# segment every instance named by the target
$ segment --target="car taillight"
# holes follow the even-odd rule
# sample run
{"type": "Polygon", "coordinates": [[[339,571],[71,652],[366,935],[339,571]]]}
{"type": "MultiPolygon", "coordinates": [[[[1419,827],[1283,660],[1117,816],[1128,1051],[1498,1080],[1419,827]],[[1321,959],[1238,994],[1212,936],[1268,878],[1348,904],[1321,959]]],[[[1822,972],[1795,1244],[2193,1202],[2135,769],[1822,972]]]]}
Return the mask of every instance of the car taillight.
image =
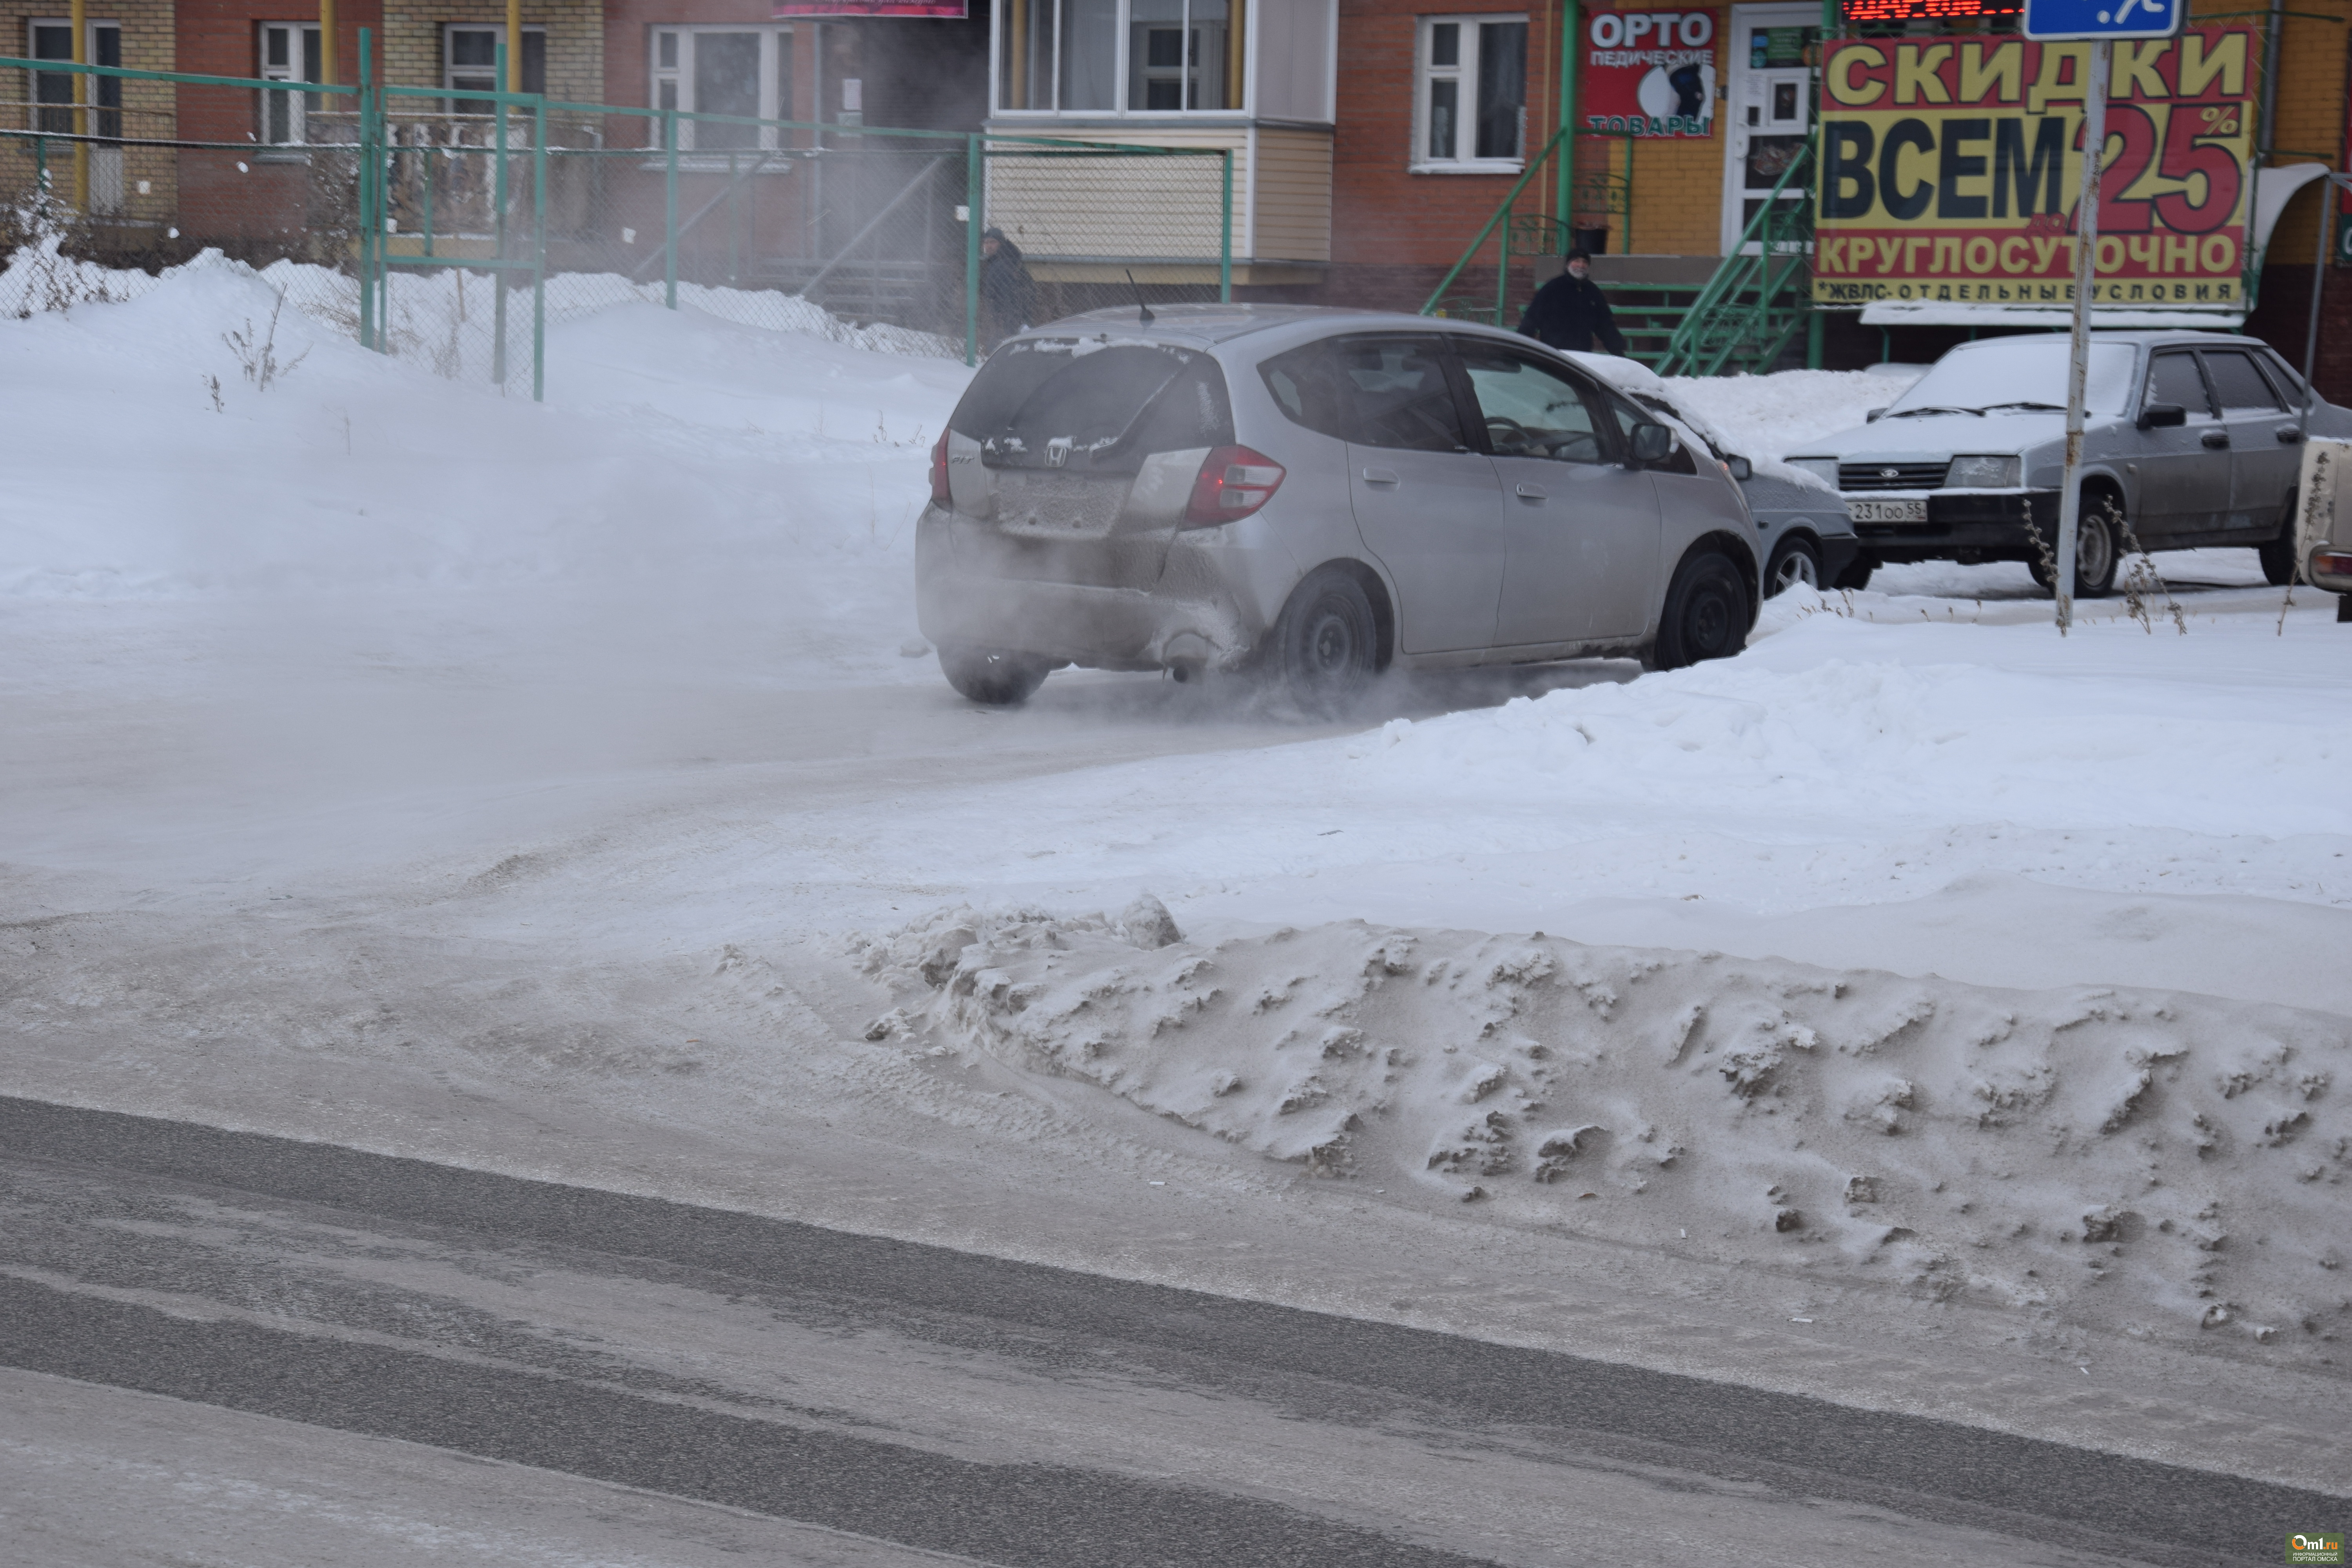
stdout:
{"type": "Polygon", "coordinates": [[[2311,557],[2310,571],[2319,574],[2352,576],[2352,552],[2320,552],[2311,557]]]}
{"type": "Polygon", "coordinates": [[[1213,526],[1250,515],[1265,505],[1281,484],[1286,470],[1267,456],[1243,446],[1224,446],[1210,451],[1197,475],[1184,519],[1187,526],[1213,526]]]}
{"type": "Polygon", "coordinates": [[[944,428],[931,453],[930,461],[931,497],[934,503],[943,508],[952,508],[952,496],[949,472],[949,434],[944,428]]]}

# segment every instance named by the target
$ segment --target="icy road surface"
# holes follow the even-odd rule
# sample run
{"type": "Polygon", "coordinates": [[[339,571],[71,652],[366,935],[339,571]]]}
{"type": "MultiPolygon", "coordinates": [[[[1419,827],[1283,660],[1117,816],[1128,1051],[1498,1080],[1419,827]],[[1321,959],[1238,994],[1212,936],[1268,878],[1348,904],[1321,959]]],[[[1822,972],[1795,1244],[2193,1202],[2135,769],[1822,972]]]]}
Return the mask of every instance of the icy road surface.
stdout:
{"type": "MultiPolygon", "coordinates": [[[[2342,1493],[2351,1063],[2352,812],[2340,710],[2352,638],[2307,590],[2286,610],[2243,551],[2167,559],[2189,635],[2104,602],[2063,642],[2018,568],[1888,571],[1871,594],[1777,602],[1741,659],[1659,678],[1611,663],[1396,684],[1361,723],[1301,731],[1214,689],[1065,671],[1017,713],[971,710],[907,646],[924,455],[967,374],[960,365],[635,308],[560,331],[544,408],[449,384],[289,316],[279,332],[310,356],[266,393],[245,382],[220,333],[270,309],[266,285],[226,267],[194,268],[138,302],[0,324],[0,419],[41,463],[0,504],[0,1091],[430,1157],[1754,1384],[2342,1493]],[[1182,946],[1145,950],[1108,928],[1143,891],[1165,901],[1182,946]],[[1612,1019],[1683,1017],[1679,1046],[1646,1034],[1602,1066],[1612,1019]],[[1175,977],[1192,953],[1247,975],[1246,994],[1216,980],[1175,977]],[[1580,1020],[1571,974],[1627,997],[1580,1020]],[[1850,1025],[1848,995],[1927,1012],[1850,1025]],[[1541,933],[1549,970],[1495,968],[1541,933]],[[1071,1024],[1091,987],[1117,1026],[1071,1024]]],[[[1768,436],[1885,398],[1884,376],[1728,384],[1716,422],[1768,436]]]]}

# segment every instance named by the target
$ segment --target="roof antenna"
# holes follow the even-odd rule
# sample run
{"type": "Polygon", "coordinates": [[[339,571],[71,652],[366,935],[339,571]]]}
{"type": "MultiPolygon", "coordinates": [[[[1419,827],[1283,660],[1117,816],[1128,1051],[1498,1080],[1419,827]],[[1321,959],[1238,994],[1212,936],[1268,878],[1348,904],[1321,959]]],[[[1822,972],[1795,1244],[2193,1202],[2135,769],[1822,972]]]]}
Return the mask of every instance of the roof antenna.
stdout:
{"type": "Polygon", "coordinates": [[[1155,318],[1144,300],[1140,287],[1134,278],[1131,269],[1126,269],[1126,276],[1135,292],[1139,308],[1139,321],[1141,324],[1150,324],[1154,321],[1155,318]]]}

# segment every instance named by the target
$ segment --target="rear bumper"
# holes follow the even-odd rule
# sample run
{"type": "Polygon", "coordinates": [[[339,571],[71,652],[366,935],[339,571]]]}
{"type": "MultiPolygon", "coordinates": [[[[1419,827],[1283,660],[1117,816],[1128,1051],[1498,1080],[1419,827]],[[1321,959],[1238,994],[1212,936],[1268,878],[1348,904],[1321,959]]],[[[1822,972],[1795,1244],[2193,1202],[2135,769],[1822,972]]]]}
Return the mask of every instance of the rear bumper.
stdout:
{"type": "Polygon", "coordinates": [[[1206,542],[1171,544],[1155,586],[1148,588],[1101,585],[1012,576],[991,572],[958,554],[950,515],[932,505],[924,513],[917,533],[918,622],[924,636],[936,645],[958,644],[1022,652],[1089,668],[1141,670],[1179,667],[1231,668],[1251,657],[1265,628],[1229,589],[1206,542]]]}
{"type": "Polygon", "coordinates": [[[2055,549],[2059,506],[2058,491],[1984,493],[1930,493],[1927,497],[1927,520],[1919,523],[1853,522],[1858,550],[1881,563],[1944,559],[2029,561],[2036,552],[2029,518],[2047,546],[2055,549]]]}

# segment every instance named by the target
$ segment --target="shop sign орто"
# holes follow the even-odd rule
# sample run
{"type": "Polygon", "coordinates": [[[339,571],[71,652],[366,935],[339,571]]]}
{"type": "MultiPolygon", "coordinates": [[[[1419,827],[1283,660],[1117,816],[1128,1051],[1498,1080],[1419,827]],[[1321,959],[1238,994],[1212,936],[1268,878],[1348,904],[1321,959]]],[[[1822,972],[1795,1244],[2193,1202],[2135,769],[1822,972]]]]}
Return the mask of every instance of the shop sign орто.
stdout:
{"type": "Polygon", "coordinates": [[[1717,16],[1711,11],[1598,11],[1586,19],[1580,113],[1586,130],[1593,133],[1643,137],[1709,137],[1713,135],[1717,96],[1717,16]]]}
{"type": "MultiPolygon", "coordinates": [[[[1825,63],[1813,297],[1823,305],[1902,300],[1974,304],[2067,305],[2073,300],[2074,204],[2079,192],[2083,100],[2091,45],[1976,38],[1854,40],[1829,45],[1825,63]]],[[[2094,300],[2104,306],[2242,308],[2252,108],[2252,32],[2244,28],[2198,27],[2169,38],[2114,42],[2094,300]]]]}

